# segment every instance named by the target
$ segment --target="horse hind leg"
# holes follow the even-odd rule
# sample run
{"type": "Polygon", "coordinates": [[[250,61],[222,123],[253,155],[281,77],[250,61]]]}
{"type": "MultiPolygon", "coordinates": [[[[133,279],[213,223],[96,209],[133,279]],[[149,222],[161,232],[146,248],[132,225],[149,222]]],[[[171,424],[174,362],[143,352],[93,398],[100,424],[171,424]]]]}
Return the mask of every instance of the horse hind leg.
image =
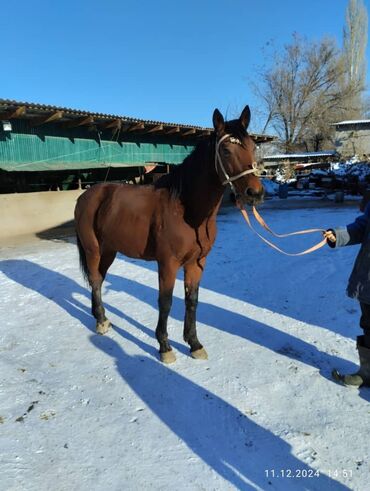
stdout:
{"type": "Polygon", "coordinates": [[[96,329],[97,333],[103,335],[107,333],[111,325],[105,314],[105,309],[103,305],[101,291],[101,287],[106,275],[108,269],[114,260],[116,253],[110,252],[106,252],[100,255],[96,254],[86,255],[87,263],[89,271],[89,281],[92,291],[91,295],[92,305],[92,313],[96,320],[96,329]]]}

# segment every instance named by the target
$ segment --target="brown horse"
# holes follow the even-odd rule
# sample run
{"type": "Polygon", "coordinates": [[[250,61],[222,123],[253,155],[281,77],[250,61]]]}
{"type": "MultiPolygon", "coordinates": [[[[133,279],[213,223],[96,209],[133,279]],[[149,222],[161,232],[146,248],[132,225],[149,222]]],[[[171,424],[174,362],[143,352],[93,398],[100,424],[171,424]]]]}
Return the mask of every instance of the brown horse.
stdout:
{"type": "Polygon", "coordinates": [[[191,355],[195,358],[207,359],[207,353],[197,338],[196,327],[196,311],[198,300],[198,290],[207,255],[211,249],[216,237],[216,217],[226,185],[230,185],[238,199],[250,204],[256,204],[262,200],[264,192],[263,187],[255,174],[254,150],[256,145],[246,131],[250,120],[250,111],[247,105],[238,119],[226,122],[217,108],[213,115],[214,133],[199,144],[183,163],[161,178],[153,185],[138,186],[105,183],[94,186],[79,197],[75,211],[75,220],[81,267],[92,289],[92,313],[97,322],[96,327],[98,333],[105,334],[111,325],[105,314],[101,296],[101,286],[107,272],[118,252],[130,257],[157,261],[159,278],[159,317],[156,329],[156,336],[160,346],[161,361],[168,363],[175,361],[175,356],[168,341],[167,322],[172,302],[172,295],[177,272],[180,267],[184,267],[185,304],[184,339],[190,346],[191,355]]]}

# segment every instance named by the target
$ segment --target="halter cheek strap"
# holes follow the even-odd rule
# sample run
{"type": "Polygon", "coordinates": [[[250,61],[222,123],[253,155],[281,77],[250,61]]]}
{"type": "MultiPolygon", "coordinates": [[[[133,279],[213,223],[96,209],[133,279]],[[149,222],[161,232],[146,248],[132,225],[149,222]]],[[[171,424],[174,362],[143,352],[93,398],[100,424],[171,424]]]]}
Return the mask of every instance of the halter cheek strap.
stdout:
{"type": "Polygon", "coordinates": [[[223,186],[229,184],[234,194],[236,194],[235,188],[232,183],[238,179],[248,174],[252,174],[252,173],[256,175],[257,171],[257,166],[256,162],[252,162],[252,168],[244,171],[234,176],[229,176],[223,164],[219,151],[220,146],[223,141],[228,138],[232,139],[231,134],[226,134],[216,142],[215,161],[215,170],[218,175],[218,164],[221,169],[223,174],[224,174],[225,180],[221,181],[223,186]]]}

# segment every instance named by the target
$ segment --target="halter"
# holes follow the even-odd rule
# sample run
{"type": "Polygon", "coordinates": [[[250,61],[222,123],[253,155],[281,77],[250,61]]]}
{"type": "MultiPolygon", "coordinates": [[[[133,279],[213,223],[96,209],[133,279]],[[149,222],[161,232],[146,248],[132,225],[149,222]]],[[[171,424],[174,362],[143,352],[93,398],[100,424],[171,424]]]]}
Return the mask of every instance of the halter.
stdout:
{"type": "Polygon", "coordinates": [[[226,171],[221,158],[219,151],[220,144],[227,138],[230,138],[230,141],[233,143],[241,144],[239,140],[233,137],[229,134],[225,134],[224,136],[219,139],[216,143],[215,156],[215,169],[218,176],[218,172],[217,163],[218,163],[226,179],[223,181],[221,181],[223,186],[229,184],[233,193],[236,195],[237,194],[234,186],[232,182],[248,174],[252,174],[252,173],[256,175],[257,167],[257,163],[255,162],[252,163],[252,168],[244,171],[234,176],[230,177],[226,171]]]}

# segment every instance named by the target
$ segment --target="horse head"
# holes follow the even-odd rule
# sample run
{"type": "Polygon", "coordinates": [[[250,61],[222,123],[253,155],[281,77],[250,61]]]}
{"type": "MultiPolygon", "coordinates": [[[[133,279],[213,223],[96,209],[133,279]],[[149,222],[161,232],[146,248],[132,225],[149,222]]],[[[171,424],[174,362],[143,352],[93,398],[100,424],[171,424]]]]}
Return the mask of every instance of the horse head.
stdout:
{"type": "Polygon", "coordinates": [[[216,139],[215,166],[216,172],[222,184],[230,186],[238,201],[246,204],[255,205],[263,201],[264,189],[257,175],[255,156],[255,143],[247,131],[250,120],[250,111],[249,106],[245,106],[239,118],[231,121],[225,121],[219,110],[215,109],[213,116],[213,124],[215,129],[216,139]]]}

